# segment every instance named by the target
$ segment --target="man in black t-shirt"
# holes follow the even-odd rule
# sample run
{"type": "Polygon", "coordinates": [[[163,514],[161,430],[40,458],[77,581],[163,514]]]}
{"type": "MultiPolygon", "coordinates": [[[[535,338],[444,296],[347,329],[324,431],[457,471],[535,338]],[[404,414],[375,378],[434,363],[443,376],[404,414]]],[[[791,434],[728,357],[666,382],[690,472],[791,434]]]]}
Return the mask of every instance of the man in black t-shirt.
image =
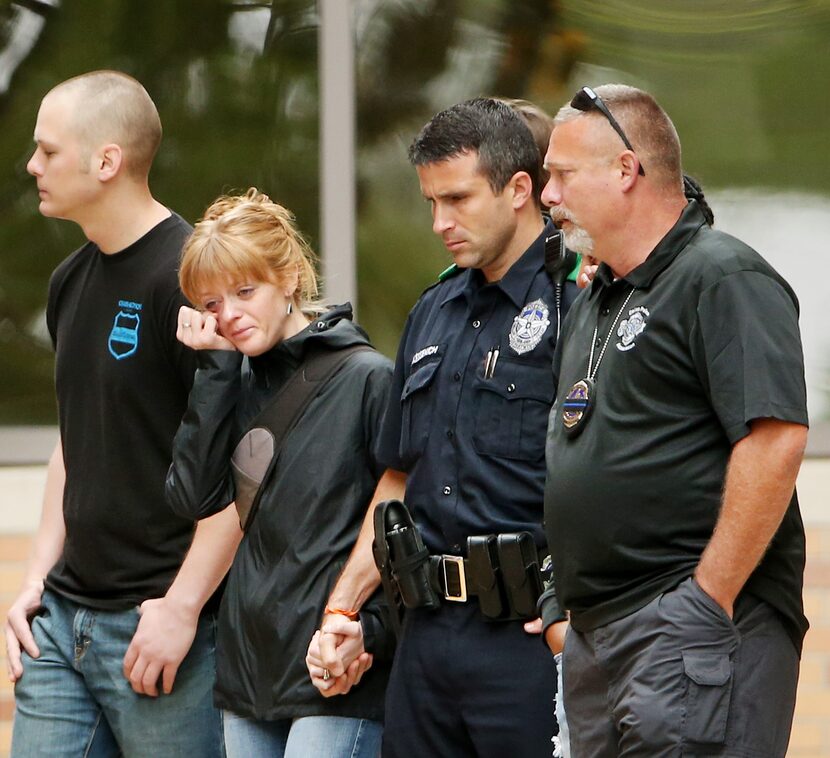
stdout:
{"type": "Polygon", "coordinates": [[[184,411],[194,371],[193,357],[175,339],[177,312],[183,301],[175,276],[180,249],[191,227],[152,197],[147,176],[162,134],[153,100],[136,80],[119,72],[101,71],[77,77],[54,87],[41,103],[34,135],[36,147],[27,169],[36,178],[42,215],[78,222],[89,241],[60,265],[51,278],[46,319],[56,352],[56,380],[61,438],[49,462],[42,516],[22,590],[10,609],[6,626],[7,659],[17,701],[11,754],[63,756],[94,755],[224,755],[220,715],[212,705],[214,629],[212,597],[229,564],[240,533],[233,508],[198,525],[172,515],[162,493],[174,435],[184,411]]]}
{"type": "Polygon", "coordinates": [[[596,89],[584,88],[557,115],[545,163],[551,176],[542,197],[565,232],[567,244],[602,262],[592,284],[571,309],[554,362],[558,396],[549,417],[545,514],[558,602],[571,613],[562,666],[573,756],[697,755],[784,756],[794,707],[801,644],[807,625],[801,601],[805,538],[794,487],[808,432],[797,301],[790,287],[753,249],[708,225],[699,201],[685,199],[678,139],[671,121],[648,93],[618,84],[596,89]]]}

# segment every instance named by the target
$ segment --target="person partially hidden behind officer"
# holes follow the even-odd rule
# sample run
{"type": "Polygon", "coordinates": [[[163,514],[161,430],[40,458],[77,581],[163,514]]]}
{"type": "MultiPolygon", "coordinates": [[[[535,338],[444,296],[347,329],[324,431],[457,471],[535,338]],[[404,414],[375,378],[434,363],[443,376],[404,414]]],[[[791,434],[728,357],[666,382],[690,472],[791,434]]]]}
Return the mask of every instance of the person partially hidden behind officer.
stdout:
{"type": "Polygon", "coordinates": [[[194,355],[176,340],[177,314],[184,300],[178,288],[176,270],[179,253],[191,226],[152,197],[147,177],[162,134],[155,105],[139,82],[119,72],[97,71],[71,79],[52,89],[41,102],[34,133],[35,149],[26,169],[36,179],[42,215],[76,222],[89,241],[59,265],[50,281],[46,321],[56,352],[56,387],[61,435],[48,467],[42,515],[22,589],[9,611],[5,632],[10,679],[16,683],[12,756],[224,756],[220,714],[213,706],[215,602],[211,598],[228,567],[240,535],[234,508],[194,527],[194,520],[174,516],[164,501],[164,483],[175,433],[185,409],[195,367],[194,355]]]}
{"type": "Polygon", "coordinates": [[[551,177],[541,196],[565,232],[566,243],[602,262],[589,289],[571,309],[554,366],[558,397],[549,417],[545,519],[558,603],[571,614],[562,661],[573,758],[584,756],[785,756],[790,733],[802,642],[807,626],[801,596],[806,543],[794,486],[807,438],[806,395],[796,296],[788,284],[751,247],[709,225],[701,201],[685,198],[679,138],[668,116],[648,93],[622,84],[583,89],[558,112],[545,161],[551,177]]]}
{"type": "MultiPolygon", "coordinates": [[[[553,397],[551,362],[562,319],[577,290],[567,280],[576,259],[562,248],[559,232],[542,216],[536,190],[542,157],[526,124],[508,104],[483,97],[458,104],[431,118],[408,151],[432,214],[434,228],[456,263],[425,292],[410,313],[400,344],[381,440],[380,460],[406,476],[405,502],[382,503],[375,512],[379,563],[392,571],[384,576],[407,607],[387,691],[383,754],[390,757],[420,755],[551,756],[557,727],[554,712],[557,666],[540,640],[536,606],[546,549],[542,526],[545,428],[553,397]]],[[[349,686],[338,651],[349,643],[338,620],[324,617],[320,645],[312,644],[307,661],[316,685],[329,696],[349,686]],[[328,682],[315,675],[321,665],[332,674],[328,682]]],[[[328,602],[332,606],[351,609],[379,579],[368,551],[372,530],[366,529],[328,602]]]]}

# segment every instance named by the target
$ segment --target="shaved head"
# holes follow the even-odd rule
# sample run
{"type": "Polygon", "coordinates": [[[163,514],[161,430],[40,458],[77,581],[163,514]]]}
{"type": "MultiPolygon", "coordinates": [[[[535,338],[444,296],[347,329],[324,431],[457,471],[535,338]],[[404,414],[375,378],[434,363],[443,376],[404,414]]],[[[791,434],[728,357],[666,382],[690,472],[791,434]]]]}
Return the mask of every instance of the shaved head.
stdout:
{"type": "Polygon", "coordinates": [[[114,143],[121,147],[126,173],[134,179],[146,179],[161,140],[162,130],[158,112],[152,100],[142,85],[132,77],[119,72],[102,70],[80,75],[58,85],[49,92],[44,99],[61,100],[69,105],[71,114],[69,125],[87,156],[104,144],[114,143]]]}

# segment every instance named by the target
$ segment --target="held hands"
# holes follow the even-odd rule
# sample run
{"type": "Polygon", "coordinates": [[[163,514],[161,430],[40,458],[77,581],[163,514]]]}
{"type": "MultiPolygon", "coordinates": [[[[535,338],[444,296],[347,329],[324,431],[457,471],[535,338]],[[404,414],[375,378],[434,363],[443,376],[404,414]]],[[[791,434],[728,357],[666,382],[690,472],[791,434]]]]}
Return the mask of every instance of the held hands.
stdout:
{"type": "Polygon", "coordinates": [[[145,600],[139,608],[140,620],[123,662],[123,673],[136,693],[154,697],[158,696],[158,681],[161,676],[164,695],[171,693],[179,666],[191,647],[198,625],[198,613],[191,612],[168,598],[158,598],[145,600]]]}
{"type": "Polygon", "coordinates": [[[178,340],[188,347],[197,350],[235,350],[233,344],[219,333],[217,319],[212,313],[199,311],[187,306],[181,306],[178,317],[176,336],[178,340]]]}
{"type": "Polygon", "coordinates": [[[31,631],[30,620],[40,606],[44,586],[42,580],[38,580],[25,586],[11,606],[9,610],[5,626],[6,650],[6,658],[8,675],[10,682],[15,682],[20,679],[23,674],[21,655],[23,648],[33,658],[39,657],[40,653],[31,631]]]}
{"type": "Polygon", "coordinates": [[[364,650],[362,627],[359,621],[351,621],[345,617],[337,614],[327,614],[323,619],[320,630],[316,631],[309,645],[306,658],[306,663],[312,682],[324,697],[347,694],[352,687],[359,683],[363,675],[372,666],[373,656],[364,650]],[[325,671],[330,675],[326,679],[325,671]]]}

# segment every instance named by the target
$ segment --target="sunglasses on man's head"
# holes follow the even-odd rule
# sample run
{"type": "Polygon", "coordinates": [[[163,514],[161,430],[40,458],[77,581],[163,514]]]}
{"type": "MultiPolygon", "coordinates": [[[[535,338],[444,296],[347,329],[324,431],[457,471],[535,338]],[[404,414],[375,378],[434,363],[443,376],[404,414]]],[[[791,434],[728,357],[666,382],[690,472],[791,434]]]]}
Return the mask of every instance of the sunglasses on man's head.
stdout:
{"type": "MultiPolygon", "coordinates": [[[[576,94],[571,101],[570,106],[576,109],[585,112],[595,109],[602,113],[620,137],[628,150],[636,152],[619,124],[610,111],[607,106],[596,92],[588,86],[583,86],[576,94]]],[[[642,164],[640,164],[638,173],[644,176],[645,174],[642,164]]]]}

